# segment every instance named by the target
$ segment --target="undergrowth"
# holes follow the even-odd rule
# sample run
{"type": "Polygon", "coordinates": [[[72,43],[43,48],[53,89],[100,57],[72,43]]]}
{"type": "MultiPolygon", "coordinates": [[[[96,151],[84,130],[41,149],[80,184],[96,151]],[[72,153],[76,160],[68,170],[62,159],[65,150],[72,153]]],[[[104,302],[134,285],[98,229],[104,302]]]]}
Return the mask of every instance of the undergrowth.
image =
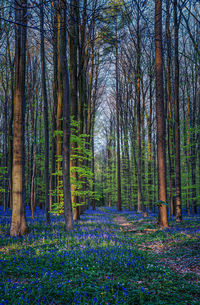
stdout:
{"type": "MultiPolygon", "coordinates": [[[[0,264],[0,304],[32,304],[63,304],[128,304],[149,304],[199,304],[200,293],[197,283],[189,281],[183,275],[173,271],[164,264],[158,262],[157,257],[146,249],[139,250],[141,244],[155,241],[182,238],[182,242],[192,242],[188,237],[175,230],[159,231],[139,236],[134,234],[121,232],[118,225],[113,220],[116,214],[113,210],[105,209],[93,212],[88,210],[80,222],[76,224],[73,232],[68,233],[64,232],[64,220],[60,217],[53,217],[51,226],[46,226],[43,212],[37,210],[35,221],[31,220],[28,213],[28,223],[30,230],[30,234],[23,238],[9,238],[9,230],[10,212],[1,215],[0,264]]],[[[152,219],[141,221],[141,217],[135,214],[130,218],[128,213],[124,212],[125,216],[142,228],[152,226],[152,219]]],[[[193,238],[197,238],[197,234],[192,233],[193,238]]],[[[160,253],[160,258],[164,255],[160,253]]]]}

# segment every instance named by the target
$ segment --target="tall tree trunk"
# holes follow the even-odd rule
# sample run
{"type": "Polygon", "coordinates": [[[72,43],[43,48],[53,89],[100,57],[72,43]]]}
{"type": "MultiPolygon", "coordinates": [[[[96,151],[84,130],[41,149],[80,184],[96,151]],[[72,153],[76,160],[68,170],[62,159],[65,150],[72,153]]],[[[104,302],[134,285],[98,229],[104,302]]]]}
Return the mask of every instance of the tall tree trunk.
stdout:
{"type": "Polygon", "coordinates": [[[175,157],[176,163],[176,221],[179,222],[182,220],[181,196],[181,181],[180,160],[180,133],[179,112],[179,60],[178,53],[179,49],[178,40],[178,26],[179,28],[177,17],[177,0],[174,0],[174,21],[175,41],[175,81],[174,79],[175,85],[174,108],[175,110],[175,145],[176,159],[175,157]]]}
{"type": "Polygon", "coordinates": [[[62,160],[63,182],[64,204],[64,210],[65,222],[66,230],[69,231],[73,229],[72,203],[71,198],[70,172],[70,84],[68,66],[66,50],[67,43],[66,40],[66,31],[67,33],[66,24],[66,0],[59,0],[58,21],[58,60],[61,72],[61,82],[62,83],[58,82],[58,87],[60,92],[62,89],[63,121],[63,141],[62,160]]]}
{"type": "Polygon", "coordinates": [[[4,163],[3,165],[5,169],[4,177],[4,181],[3,183],[4,187],[3,200],[4,212],[8,207],[8,140],[7,142],[8,136],[8,80],[7,61],[7,53],[6,56],[6,83],[4,87],[3,82],[2,83],[2,84],[4,88],[5,97],[4,112],[4,124],[3,128],[4,132],[3,145],[3,149],[4,163]]]}
{"type": "Polygon", "coordinates": [[[92,176],[93,174],[92,179],[92,190],[93,194],[92,197],[93,195],[92,202],[92,209],[94,210],[96,209],[95,200],[95,162],[94,147],[94,125],[92,128],[92,176]]]}
{"type": "Polygon", "coordinates": [[[23,160],[24,142],[24,118],[25,96],[25,78],[26,56],[26,26],[27,21],[26,17],[27,9],[27,0],[15,0],[15,19],[16,23],[15,30],[15,35],[16,39],[15,46],[15,78],[14,101],[14,125],[13,148],[13,156],[12,179],[12,200],[13,206],[10,233],[11,236],[23,235],[27,232],[27,228],[25,216],[24,198],[23,193],[24,189],[23,168],[24,164],[23,160]],[[22,26],[20,24],[26,25],[22,26]]]}
{"type": "Polygon", "coordinates": [[[37,146],[36,145],[37,125],[38,107],[38,99],[36,95],[35,118],[33,113],[33,120],[32,124],[33,132],[33,168],[32,172],[31,187],[30,203],[32,215],[33,220],[35,216],[34,214],[35,210],[35,203],[34,199],[35,193],[34,195],[35,186],[36,180],[35,182],[36,172],[36,158],[37,154],[36,149],[37,146]]]}
{"type": "MultiPolygon", "coordinates": [[[[155,0],[155,61],[156,83],[156,111],[157,133],[157,149],[158,171],[158,199],[166,203],[167,199],[166,194],[166,175],[165,152],[165,133],[164,110],[164,103],[163,80],[163,70],[162,47],[162,0],[155,0]]],[[[159,206],[159,224],[164,227],[168,227],[167,206],[161,203],[159,206]]]]}
{"type": "MultiPolygon", "coordinates": [[[[70,84],[71,114],[73,119],[76,124],[78,121],[78,83],[77,68],[78,60],[77,62],[78,48],[78,20],[79,12],[78,1],[71,0],[70,5],[70,15],[71,19],[70,20],[70,58],[70,84]]],[[[74,182],[71,183],[72,194],[72,198],[73,214],[74,220],[80,219],[79,210],[79,205],[78,207],[79,200],[78,195],[74,193],[76,193],[76,182],[78,179],[78,174],[76,170],[72,170],[72,178],[74,182]]],[[[78,158],[72,155],[77,155],[77,151],[78,147],[76,139],[71,146],[71,155],[72,153],[71,162],[71,167],[78,167],[78,158]]],[[[73,131],[74,136],[78,136],[78,130],[75,125],[73,131]]]]}
{"type": "Polygon", "coordinates": [[[120,123],[119,116],[120,118],[119,109],[119,69],[118,46],[118,41],[117,43],[118,37],[118,29],[117,18],[116,16],[115,25],[115,40],[116,38],[115,47],[116,59],[115,63],[116,75],[116,106],[117,126],[117,207],[118,211],[121,211],[122,210],[121,203],[121,170],[120,151],[120,129],[119,131],[120,125],[119,127],[120,123]]]}
{"type": "MultiPolygon", "coordinates": [[[[192,213],[193,215],[197,214],[196,195],[196,134],[195,130],[196,120],[196,101],[197,97],[196,96],[196,92],[193,92],[193,102],[191,114],[191,137],[191,166],[192,192],[192,213]]],[[[194,76],[193,78],[193,83],[195,83],[194,76]]],[[[193,89],[193,91],[197,91],[195,90],[193,89]]]]}
{"type": "Polygon", "coordinates": [[[146,93],[144,92],[143,85],[143,78],[142,81],[142,101],[143,99],[142,108],[141,125],[142,129],[142,133],[141,152],[141,158],[142,156],[141,163],[141,167],[142,171],[141,174],[142,182],[141,186],[142,194],[141,192],[142,206],[142,211],[145,212],[146,212],[146,206],[144,202],[144,198],[146,198],[146,187],[145,162],[145,150],[146,152],[145,145],[145,136],[146,132],[145,127],[145,97],[146,93]]]}
{"type": "MultiPolygon", "coordinates": [[[[79,77],[78,81],[79,91],[78,112],[79,125],[78,132],[79,136],[82,136],[86,130],[86,115],[87,111],[86,109],[88,104],[87,99],[87,79],[86,54],[86,37],[87,15],[87,0],[83,0],[82,19],[82,23],[80,26],[80,33],[79,54],[79,74],[78,72],[79,77]]],[[[74,215],[78,220],[80,216],[80,215],[84,208],[82,204],[76,211],[78,212],[78,215],[74,215]]],[[[79,181],[80,180],[82,184],[82,188],[81,191],[85,191],[85,179],[84,177],[80,177],[79,181]]],[[[85,161],[80,158],[78,162],[79,167],[82,167],[84,165],[85,161]]],[[[80,203],[81,201],[83,202],[85,198],[84,199],[83,195],[79,197],[80,203]]],[[[81,148],[79,145],[79,154],[81,154],[81,148]]],[[[78,13],[78,19],[80,23],[80,17],[78,13]]],[[[79,37],[79,32],[78,35],[79,37]]]]}
{"type": "Polygon", "coordinates": [[[52,121],[52,139],[51,160],[51,166],[50,187],[50,211],[52,208],[52,206],[55,202],[56,198],[55,194],[56,186],[56,177],[54,174],[56,171],[56,138],[55,134],[56,128],[56,114],[58,101],[58,97],[57,93],[58,89],[58,69],[57,64],[58,66],[57,59],[57,33],[58,35],[57,26],[57,14],[55,13],[56,3],[57,0],[54,0],[54,8],[52,13],[53,31],[53,100],[52,121]]]}
{"type": "MultiPolygon", "coordinates": [[[[25,125],[24,123],[25,133],[26,137],[24,138],[26,139],[25,144],[25,150],[24,154],[26,157],[26,165],[25,169],[26,175],[25,183],[26,191],[27,202],[30,203],[30,186],[31,168],[31,140],[29,135],[30,131],[29,125],[30,105],[32,101],[30,101],[31,96],[29,88],[27,88],[28,96],[26,100],[26,104],[25,119],[25,125]]],[[[28,75],[26,79],[27,81],[27,85],[28,83],[28,75]]]]}
{"type": "Polygon", "coordinates": [[[59,51],[60,31],[62,26],[62,22],[60,14],[60,6],[62,2],[62,0],[58,0],[58,4],[56,8],[57,12],[57,29],[58,33],[57,36],[58,41],[57,44],[58,50],[57,54],[58,58],[58,68],[57,66],[58,72],[58,85],[57,106],[57,116],[56,121],[57,119],[56,126],[57,135],[56,142],[56,146],[57,166],[57,203],[60,203],[61,199],[62,185],[62,169],[61,165],[62,165],[61,159],[62,153],[62,135],[61,137],[62,129],[62,121],[63,101],[63,91],[62,76],[61,63],[60,58],[58,53],[59,51]]]}
{"type": "Polygon", "coordinates": [[[153,98],[152,87],[152,72],[150,67],[150,76],[149,74],[150,79],[150,83],[149,90],[150,90],[149,95],[150,102],[149,109],[149,115],[147,116],[148,134],[148,182],[149,194],[148,198],[149,206],[149,212],[152,212],[152,182],[153,184],[152,177],[152,102],[153,98]]]}
{"type": "Polygon", "coordinates": [[[10,68],[11,82],[11,109],[9,125],[8,138],[8,154],[9,164],[8,168],[9,186],[9,200],[10,208],[12,208],[12,168],[13,150],[13,121],[14,103],[14,60],[12,60],[11,55],[9,39],[7,39],[7,45],[9,61],[10,68]]]}
{"type": "Polygon", "coordinates": [[[173,184],[174,184],[172,180],[173,171],[172,160],[172,155],[173,135],[172,124],[171,95],[171,43],[170,22],[170,8],[171,0],[167,0],[167,10],[166,15],[167,13],[166,22],[166,27],[167,47],[167,120],[168,140],[168,155],[169,175],[169,207],[170,215],[174,214],[173,193],[173,184]]]}
{"type": "MultiPolygon", "coordinates": [[[[93,100],[92,107],[91,119],[91,123],[92,129],[91,127],[92,133],[91,131],[92,141],[92,169],[93,179],[92,177],[93,183],[92,190],[93,194],[92,205],[93,210],[95,210],[96,206],[95,197],[95,185],[96,181],[95,176],[95,160],[94,141],[94,130],[95,126],[96,108],[96,102],[97,98],[98,82],[99,66],[100,62],[99,57],[99,52],[98,52],[95,63],[96,67],[95,72],[95,76],[94,87],[93,96],[91,96],[92,100],[93,100]]],[[[112,163],[111,165],[111,176],[110,178],[112,182],[112,163]]],[[[112,147],[111,148],[112,150],[112,147]]],[[[111,193],[112,195],[112,192],[111,193]]]]}
{"type": "Polygon", "coordinates": [[[137,187],[137,194],[138,212],[142,211],[142,196],[141,169],[141,163],[142,165],[141,158],[141,109],[140,96],[141,68],[141,62],[140,64],[141,59],[140,40],[140,34],[139,15],[139,10],[138,8],[137,15],[137,29],[136,33],[137,39],[137,48],[136,46],[137,57],[136,86],[136,92],[137,112],[137,169],[138,173],[137,178],[138,176],[137,187]]]}
{"type": "MultiPolygon", "coordinates": [[[[189,84],[187,78],[186,79],[186,84],[187,102],[187,116],[186,114],[187,122],[187,143],[186,156],[187,160],[186,167],[186,171],[187,179],[186,177],[187,192],[186,190],[187,196],[187,204],[186,202],[187,208],[187,212],[190,217],[190,204],[189,183],[190,165],[190,130],[191,126],[190,117],[190,110],[191,106],[189,92],[189,87],[188,89],[189,84]]],[[[187,71],[186,74],[187,76],[187,71]]]]}
{"type": "Polygon", "coordinates": [[[45,146],[45,169],[44,167],[45,173],[45,201],[46,221],[48,223],[50,223],[50,216],[49,209],[50,211],[49,194],[49,136],[48,115],[48,101],[47,97],[46,78],[46,64],[45,57],[44,36],[44,0],[42,0],[42,2],[40,6],[40,18],[41,38],[41,50],[40,48],[41,54],[42,75],[42,87],[43,101],[44,103],[43,108],[44,126],[45,146]]]}

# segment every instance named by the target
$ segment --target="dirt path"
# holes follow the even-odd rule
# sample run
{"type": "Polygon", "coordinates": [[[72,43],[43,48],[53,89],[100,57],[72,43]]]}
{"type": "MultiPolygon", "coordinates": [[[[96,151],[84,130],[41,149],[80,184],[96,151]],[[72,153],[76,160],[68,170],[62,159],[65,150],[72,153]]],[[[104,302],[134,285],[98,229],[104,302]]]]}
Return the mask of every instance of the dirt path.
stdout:
{"type": "MultiPolygon", "coordinates": [[[[140,244],[138,247],[141,250],[152,252],[160,256],[158,258],[158,262],[165,265],[175,272],[180,273],[186,276],[187,273],[194,274],[199,277],[200,276],[200,272],[199,257],[192,256],[190,252],[195,249],[193,244],[190,250],[189,244],[186,248],[186,255],[179,257],[178,255],[177,257],[173,255],[175,249],[182,246],[178,244],[182,242],[181,240],[177,240],[175,246],[174,239],[170,240],[160,241],[153,241],[140,244]]],[[[137,235],[142,235],[147,233],[151,233],[157,231],[157,229],[147,229],[142,232],[139,230],[137,230],[137,226],[127,220],[124,216],[116,215],[114,218],[114,222],[119,225],[121,232],[131,232],[137,235]]],[[[195,282],[200,283],[200,278],[196,279],[195,278],[195,282]]],[[[196,243],[195,247],[199,247],[200,243],[196,243]]]]}
{"type": "Polygon", "coordinates": [[[116,215],[114,218],[115,223],[119,225],[121,231],[126,232],[131,232],[135,234],[140,235],[152,233],[158,230],[159,229],[145,229],[139,230],[137,226],[132,223],[134,222],[129,222],[124,216],[116,215]]]}
{"type": "Polygon", "coordinates": [[[124,227],[127,228],[125,227],[129,228],[134,226],[129,222],[128,223],[127,219],[123,216],[118,215],[114,217],[114,219],[115,223],[119,225],[120,227],[124,227]]]}

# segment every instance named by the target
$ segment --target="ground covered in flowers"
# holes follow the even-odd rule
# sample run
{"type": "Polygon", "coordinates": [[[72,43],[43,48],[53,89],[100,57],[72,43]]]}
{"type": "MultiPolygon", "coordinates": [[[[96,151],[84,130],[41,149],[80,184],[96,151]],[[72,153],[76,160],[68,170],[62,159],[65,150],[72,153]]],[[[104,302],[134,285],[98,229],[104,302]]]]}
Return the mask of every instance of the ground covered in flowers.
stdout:
{"type": "Polygon", "coordinates": [[[75,225],[73,232],[68,233],[64,231],[64,217],[52,217],[51,226],[46,225],[44,211],[36,210],[36,220],[31,220],[30,211],[27,211],[27,218],[30,232],[25,238],[9,238],[9,230],[11,211],[4,212],[0,209],[0,304],[49,304],[112,304],[149,304],[200,304],[199,276],[198,271],[200,235],[199,217],[191,218],[187,217],[182,224],[176,225],[173,219],[170,223],[171,229],[161,230],[156,226],[156,214],[145,218],[133,212],[124,211],[120,214],[127,220],[127,226],[122,228],[121,224],[116,221],[118,214],[115,209],[103,208],[96,211],[87,210],[81,217],[81,221],[75,225]]]}

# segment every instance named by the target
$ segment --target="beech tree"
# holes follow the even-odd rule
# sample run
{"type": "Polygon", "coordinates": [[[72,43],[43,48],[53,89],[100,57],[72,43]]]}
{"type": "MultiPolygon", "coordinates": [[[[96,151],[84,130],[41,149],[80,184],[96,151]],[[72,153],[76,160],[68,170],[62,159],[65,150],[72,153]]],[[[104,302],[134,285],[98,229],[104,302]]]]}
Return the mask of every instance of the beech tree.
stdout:
{"type": "Polygon", "coordinates": [[[175,45],[175,59],[174,57],[175,65],[175,76],[174,74],[175,80],[174,79],[175,85],[175,95],[174,99],[175,115],[175,140],[176,146],[175,144],[176,154],[176,221],[179,222],[182,220],[181,199],[181,179],[180,158],[180,130],[179,109],[179,57],[178,52],[179,46],[178,33],[179,27],[177,13],[177,0],[174,0],[174,23],[175,45]]]}
{"type": "Polygon", "coordinates": [[[44,35],[44,4],[43,0],[42,1],[40,7],[40,13],[41,33],[41,48],[40,46],[41,51],[41,55],[42,75],[42,91],[44,103],[43,110],[44,123],[45,143],[45,200],[46,220],[48,224],[50,221],[50,216],[49,212],[50,208],[49,197],[49,134],[48,113],[48,101],[47,97],[46,78],[46,61],[45,56],[44,35]]]}
{"type": "Polygon", "coordinates": [[[27,1],[23,0],[19,1],[15,0],[15,20],[16,24],[15,35],[15,77],[14,100],[14,115],[13,113],[14,121],[13,148],[13,155],[12,178],[12,218],[10,232],[10,236],[24,235],[27,231],[27,225],[26,225],[24,201],[25,197],[24,190],[25,192],[24,169],[24,126],[25,104],[25,81],[26,59],[26,27],[27,19],[26,15],[27,11],[27,1]]]}
{"type": "Polygon", "coordinates": [[[66,49],[67,42],[66,39],[66,0],[59,0],[58,7],[58,64],[60,76],[58,82],[58,98],[61,100],[63,117],[63,140],[62,161],[63,183],[64,205],[64,214],[65,218],[66,230],[68,231],[73,229],[73,223],[72,208],[71,195],[70,172],[70,84],[68,67],[66,49]]]}
{"type": "Polygon", "coordinates": [[[165,152],[165,133],[164,110],[164,103],[163,80],[163,68],[162,45],[162,0],[156,0],[155,3],[155,61],[156,83],[156,111],[157,133],[157,149],[158,171],[158,199],[160,200],[159,209],[159,223],[161,226],[168,227],[167,207],[166,204],[167,200],[166,191],[166,175],[165,152]]]}

